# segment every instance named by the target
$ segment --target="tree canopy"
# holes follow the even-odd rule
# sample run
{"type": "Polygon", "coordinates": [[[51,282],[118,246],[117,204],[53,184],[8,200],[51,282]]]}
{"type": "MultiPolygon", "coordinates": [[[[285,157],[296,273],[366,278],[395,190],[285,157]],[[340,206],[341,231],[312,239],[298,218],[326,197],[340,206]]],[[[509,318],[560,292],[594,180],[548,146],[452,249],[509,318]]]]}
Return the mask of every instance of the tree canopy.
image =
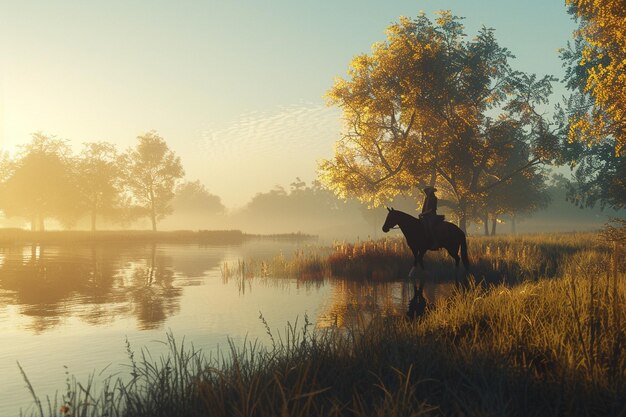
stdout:
{"type": "Polygon", "coordinates": [[[116,149],[112,144],[105,142],[96,142],[92,143],[85,143],[83,150],[77,162],[77,171],[80,177],[78,184],[81,193],[83,206],[90,213],[92,230],[96,230],[96,222],[98,215],[110,218],[119,217],[123,203],[123,190],[122,171],[116,149]]]}
{"type": "Polygon", "coordinates": [[[32,229],[45,230],[45,218],[53,217],[65,223],[71,223],[79,211],[77,194],[78,195],[70,150],[65,141],[38,132],[32,135],[32,139],[30,143],[23,146],[17,160],[3,163],[5,180],[2,185],[2,209],[7,217],[23,217],[31,221],[32,229]]]}
{"type": "Polygon", "coordinates": [[[178,181],[185,174],[180,160],[168,146],[164,139],[153,130],[137,137],[138,142],[135,148],[129,149],[123,157],[123,165],[125,169],[125,181],[127,186],[132,192],[133,198],[136,204],[143,208],[151,220],[152,224],[152,229],[156,231],[157,221],[172,212],[171,202],[175,194],[174,191],[178,181]]]}
{"type": "Polygon", "coordinates": [[[559,142],[552,126],[537,109],[547,103],[554,77],[549,76],[539,77],[513,70],[509,64],[512,53],[498,44],[493,30],[483,27],[473,39],[467,41],[461,19],[444,10],[433,22],[421,13],[416,19],[402,18],[387,29],[387,40],[373,45],[371,54],[356,56],[350,64],[347,79],[338,78],[328,93],[329,104],[342,108],[345,124],[343,136],[337,143],[334,157],[320,163],[320,177],[324,184],[343,197],[355,196],[375,206],[385,203],[400,193],[407,193],[417,187],[436,184],[446,197],[444,203],[458,214],[460,226],[464,229],[467,218],[480,208],[487,192],[496,186],[503,186],[510,178],[556,157],[559,142]],[[512,149],[526,157],[504,171],[499,168],[508,161],[512,149]]]}
{"type": "Polygon", "coordinates": [[[186,215],[197,214],[205,215],[223,213],[225,209],[220,197],[210,193],[200,181],[188,181],[181,184],[176,188],[175,194],[172,205],[176,212],[182,213],[186,215]]]}
{"type": "Polygon", "coordinates": [[[565,157],[572,167],[576,167],[575,181],[567,197],[580,206],[593,206],[598,203],[601,207],[608,206],[618,209],[626,206],[626,100],[626,15],[626,4],[621,0],[567,0],[569,11],[579,22],[579,28],[574,34],[574,44],[563,50],[560,54],[566,68],[566,85],[572,92],[563,115],[567,120],[567,135],[570,143],[566,146],[565,157]]]}
{"type": "Polygon", "coordinates": [[[579,28],[575,35],[576,47],[564,52],[564,58],[570,62],[567,75],[568,86],[579,90],[589,95],[590,100],[583,104],[572,117],[569,129],[570,139],[594,142],[612,136],[615,140],[615,154],[621,157],[626,144],[626,3],[622,0],[565,0],[570,7],[569,12],[579,18],[579,28]]]}

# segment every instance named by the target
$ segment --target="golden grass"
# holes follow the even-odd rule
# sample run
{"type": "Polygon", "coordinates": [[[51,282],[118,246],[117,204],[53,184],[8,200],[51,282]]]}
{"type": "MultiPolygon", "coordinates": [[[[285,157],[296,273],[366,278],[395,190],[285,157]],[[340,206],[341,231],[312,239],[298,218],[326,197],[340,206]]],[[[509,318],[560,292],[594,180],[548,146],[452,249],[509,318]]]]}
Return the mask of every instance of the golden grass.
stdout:
{"type": "MultiPolygon", "coordinates": [[[[289,256],[281,254],[269,259],[245,259],[236,264],[225,265],[223,270],[228,270],[231,276],[238,276],[242,278],[267,277],[282,278],[322,279],[332,277],[363,280],[384,280],[391,281],[405,279],[413,262],[413,255],[402,238],[398,237],[352,243],[336,242],[330,247],[299,249],[289,256]]],[[[562,268],[574,255],[587,251],[604,255],[611,251],[611,244],[602,241],[597,234],[589,233],[571,234],[529,235],[518,237],[471,237],[467,243],[471,267],[470,271],[477,281],[483,280],[488,283],[507,282],[511,284],[548,277],[553,277],[562,272],[562,268]]],[[[455,281],[454,261],[443,249],[435,252],[429,251],[424,259],[426,269],[443,281],[455,281]]]]}
{"type": "MultiPolygon", "coordinates": [[[[171,355],[156,362],[144,354],[138,364],[131,353],[131,382],[108,385],[100,395],[82,390],[75,383],[71,401],[62,403],[72,415],[107,416],[496,416],[617,416],[626,414],[626,277],[624,260],[590,235],[566,236],[533,236],[520,239],[471,239],[470,248],[475,263],[493,271],[520,271],[526,274],[518,285],[479,285],[474,282],[433,306],[421,319],[409,321],[401,317],[379,317],[362,327],[310,331],[311,323],[289,326],[281,336],[270,333],[271,347],[248,341],[241,346],[232,345],[229,352],[211,360],[191,349],[178,345],[169,337],[171,355]]],[[[323,274],[330,273],[328,258],[333,256],[365,263],[383,253],[395,253],[394,262],[405,262],[404,250],[398,242],[388,241],[336,246],[325,255],[298,254],[291,260],[280,259],[252,265],[240,262],[241,271],[228,271],[233,275],[256,276],[255,268],[265,268],[265,274],[285,274],[322,267],[323,274]]],[[[59,410],[50,408],[50,417],[59,410]]]]}

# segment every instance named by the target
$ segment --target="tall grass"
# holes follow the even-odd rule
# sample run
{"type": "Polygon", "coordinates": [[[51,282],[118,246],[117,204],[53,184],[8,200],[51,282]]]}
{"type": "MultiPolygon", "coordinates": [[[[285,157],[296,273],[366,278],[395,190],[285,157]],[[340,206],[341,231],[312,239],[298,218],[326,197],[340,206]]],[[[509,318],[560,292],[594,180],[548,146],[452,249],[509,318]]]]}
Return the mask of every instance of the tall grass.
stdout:
{"type": "MultiPolygon", "coordinates": [[[[238,276],[242,278],[267,277],[281,278],[320,279],[335,277],[362,280],[393,281],[406,278],[415,258],[402,238],[388,238],[377,240],[370,240],[354,243],[336,242],[329,248],[315,248],[299,249],[289,256],[281,254],[271,259],[246,259],[235,264],[223,265],[228,277],[238,276]]],[[[521,237],[473,237],[469,239],[468,247],[472,273],[476,279],[491,283],[505,282],[512,284],[554,276],[563,272],[563,266],[580,254],[590,251],[599,254],[609,254],[611,246],[592,233],[577,234],[533,235],[521,237]]],[[[456,280],[454,262],[444,249],[435,252],[429,251],[424,259],[426,269],[439,280],[456,280]]]]}
{"type": "MultiPolygon", "coordinates": [[[[366,325],[340,329],[314,329],[308,320],[288,326],[282,334],[273,334],[267,326],[270,344],[247,341],[240,345],[230,344],[229,350],[210,358],[168,335],[169,356],[155,360],[144,350],[138,357],[129,349],[129,377],[115,381],[110,380],[99,390],[73,382],[60,403],[65,415],[80,416],[463,416],[617,416],[626,413],[626,282],[625,263],[601,244],[567,239],[530,238],[519,241],[489,239],[472,241],[473,257],[493,266],[527,271],[527,279],[518,285],[472,285],[435,304],[420,320],[406,320],[402,317],[378,317],[366,325]],[[521,260],[514,263],[514,253],[534,258],[533,262],[521,260]],[[552,266],[551,256],[562,257],[552,266]],[[539,279],[554,271],[552,279],[539,279]],[[561,253],[570,244],[572,251],[561,253]],[[500,252],[498,259],[490,254],[500,252]]],[[[388,244],[385,250],[382,242],[341,248],[355,260],[375,250],[399,251],[388,244]]],[[[294,264],[285,260],[283,265],[307,266],[312,259],[324,265],[340,249],[336,248],[325,257],[305,257],[294,264]]],[[[34,407],[32,415],[57,416],[62,408],[34,407]]],[[[251,274],[249,264],[241,262],[242,275],[251,274]]],[[[291,266],[282,266],[285,274],[291,266]]]]}

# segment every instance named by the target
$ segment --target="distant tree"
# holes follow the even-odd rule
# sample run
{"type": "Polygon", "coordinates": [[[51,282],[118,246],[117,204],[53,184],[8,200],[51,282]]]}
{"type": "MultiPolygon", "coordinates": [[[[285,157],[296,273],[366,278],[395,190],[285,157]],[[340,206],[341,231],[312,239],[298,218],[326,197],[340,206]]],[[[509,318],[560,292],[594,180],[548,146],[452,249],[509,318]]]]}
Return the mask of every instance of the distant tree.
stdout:
{"type": "Polygon", "coordinates": [[[12,163],[10,158],[8,152],[0,152],[0,211],[4,211],[5,199],[10,198],[5,191],[5,183],[11,175],[12,169],[12,163]]]}
{"type": "Polygon", "coordinates": [[[262,229],[264,233],[302,232],[313,233],[321,229],[336,227],[350,223],[361,219],[361,204],[354,200],[342,201],[331,191],[323,188],[319,181],[314,181],[309,185],[297,177],[290,185],[290,191],[278,185],[272,190],[257,194],[240,210],[234,214],[235,220],[257,230],[262,229]]]}
{"type": "Polygon", "coordinates": [[[122,157],[122,165],[125,170],[125,183],[132,193],[133,199],[137,205],[143,208],[151,220],[152,224],[152,230],[157,231],[157,221],[161,219],[172,212],[171,202],[174,196],[174,191],[179,179],[183,177],[184,171],[180,159],[169,148],[164,139],[153,130],[139,137],[137,147],[128,150],[122,157]]]}
{"type": "Polygon", "coordinates": [[[78,184],[85,209],[89,212],[91,221],[91,230],[95,231],[98,216],[109,218],[114,218],[120,215],[123,200],[122,191],[122,172],[118,155],[114,145],[106,142],[97,142],[95,143],[86,143],[77,161],[78,184]]]}
{"type": "Polygon", "coordinates": [[[495,186],[505,187],[509,179],[553,158],[559,142],[550,125],[537,110],[537,106],[546,104],[554,77],[539,78],[512,70],[507,61],[514,56],[497,43],[492,29],[482,28],[474,39],[466,41],[461,19],[448,12],[441,12],[434,24],[423,14],[412,20],[403,17],[387,29],[387,42],[374,44],[371,55],[360,55],[353,59],[348,72],[349,80],[339,79],[328,93],[330,104],[342,107],[345,124],[343,138],[337,143],[334,158],[320,162],[321,181],[341,197],[354,196],[375,206],[384,204],[400,193],[411,193],[416,188],[436,184],[448,206],[458,215],[460,228],[465,229],[467,220],[481,207],[485,193],[495,186]],[[528,158],[504,172],[495,172],[508,146],[516,143],[526,146],[528,158]]]}
{"type": "Polygon", "coordinates": [[[54,217],[67,224],[78,218],[78,191],[75,181],[75,174],[70,150],[65,141],[36,132],[32,137],[32,141],[23,147],[16,160],[12,162],[8,176],[3,184],[2,193],[4,197],[0,199],[3,211],[7,217],[22,217],[30,220],[32,230],[45,230],[45,218],[54,217]]]}
{"type": "Polygon", "coordinates": [[[593,207],[597,205],[603,208],[609,207],[617,210],[626,207],[626,156],[615,156],[614,151],[614,143],[611,139],[601,143],[597,143],[590,146],[580,142],[567,143],[564,152],[568,164],[573,168],[573,181],[568,184],[567,199],[580,207],[593,207]]]}
{"type": "Polygon", "coordinates": [[[575,181],[570,188],[567,198],[582,207],[592,207],[597,204],[618,209],[626,207],[626,97],[626,9],[624,0],[567,0],[570,14],[579,21],[579,28],[574,34],[574,43],[560,53],[566,67],[565,85],[573,92],[562,115],[567,121],[567,134],[569,141],[564,152],[564,162],[575,168],[575,181]]]}
{"type": "Polygon", "coordinates": [[[290,184],[290,188],[292,192],[297,191],[301,191],[306,189],[306,182],[301,180],[300,177],[296,177],[295,181],[290,184]]]}
{"type": "Polygon", "coordinates": [[[192,182],[190,181],[180,184],[176,189],[175,195],[172,204],[174,211],[179,214],[201,214],[206,215],[222,213],[226,210],[221,201],[220,197],[215,195],[211,194],[201,182],[198,180],[192,182]]]}
{"type": "MultiPolygon", "coordinates": [[[[545,172],[539,167],[533,166],[516,175],[510,177],[505,182],[486,191],[482,200],[484,206],[482,214],[485,235],[495,235],[498,219],[505,214],[513,218],[520,215],[529,215],[536,210],[547,207],[550,201],[550,197],[548,193],[545,172]],[[489,222],[491,222],[491,230],[489,233],[489,222]]],[[[505,150],[506,158],[491,169],[498,176],[505,175],[510,166],[518,166],[528,160],[528,147],[522,142],[517,142],[505,150]]]]}

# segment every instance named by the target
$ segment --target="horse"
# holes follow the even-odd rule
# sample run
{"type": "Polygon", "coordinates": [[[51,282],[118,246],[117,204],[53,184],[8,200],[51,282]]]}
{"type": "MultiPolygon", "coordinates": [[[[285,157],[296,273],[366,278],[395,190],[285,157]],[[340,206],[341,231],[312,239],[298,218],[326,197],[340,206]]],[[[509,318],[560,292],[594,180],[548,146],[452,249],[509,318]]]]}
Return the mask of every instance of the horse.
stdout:
{"type": "Polygon", "coordinates": [[[455,261],[455,266],[458,272],[459,263],[461,258],[466,271],[468,271],[470,266],[467,251],[466,235],[459,227],[449,222],[444,221],[438,225],[437,230],[439,234],[438,244],[437,248],[431,248],[431,243],[426,234],[426,229],[422,220],[401,211],[391,208],[387,208],[388,212],[385,222],[382,228],[383,232],[386,233],[397,225],[402,232],[410,249],[414,256],[414,260],[413,265],[409,273],[409,279],[413,276],[415,269],[418,264],[424,271],[423,257],[428,250],[436,250],[440,248],[445,248],[448,253],[455,261]],[[461,255],[459,258],[459,249],[460,248],[461,255]]]}

